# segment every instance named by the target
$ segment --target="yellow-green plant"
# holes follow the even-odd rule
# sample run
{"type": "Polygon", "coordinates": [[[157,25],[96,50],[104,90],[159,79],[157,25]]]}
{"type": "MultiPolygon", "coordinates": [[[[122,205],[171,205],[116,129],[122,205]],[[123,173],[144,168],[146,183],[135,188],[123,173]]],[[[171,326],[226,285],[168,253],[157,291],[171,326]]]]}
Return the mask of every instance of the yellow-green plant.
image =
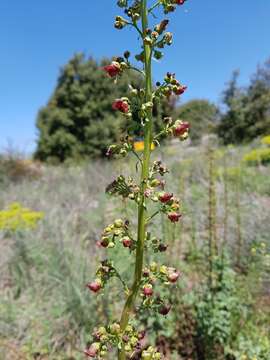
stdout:
{"type": "Polygon", "coordinates": [[[122,57],[116,57],[110,65],[103,67],[110,78],[118,78],[123,72],[136,71],[144,78],[144,88],[137,88],[130,86],[129,94],[113,102],[113,109],[122,113],[127,120],[128,125],[124,133],[121,137],[121,142],[110,146],[107,153],[110,157],[119,155],[124,157],[130,154],[136,155],[137,165],[140,170],[139,180],[121,175],[116,178],[107,188],[107,193],[113,195],[128,199],[136,204],[137,208],[136,236],[132,228],[133,224],[128,219],[117,219],[106,227],[101,236],[100,245],[108,249],[112,249],[119,243],[134,255],[135,265],[133,279],[130,284],[126,284],[110,259],[102,261],[96,272],[96,279],[86,286],[94,293],[101,292],[112,276],[118,278],[123,286],[123,294],[125,298],[125,303],[119,321],[99,328],[93,335],[93,342],[85,352],[88,357],[100,359],[107,358],[109,349],[115,347],[118,351],[118,360],[131,359],[135,356],[147,360],[161,359],[161,355],[153,346],[143,350],[142,343],[145,333],[136,328],[134,320],[137,314],[137,309],[147,309],[155,311],[165,316],[169,313],[171,306],[167,299],[156,295],[155,286],[159,283],[165,286],[174,285],[179,277],[180,272],[170,265],[145,264],[144,250],[165,252],[167,247],[164,239],[160,239],[149,231],[149,227],[154,217],[162,212],[172,224],[178,222],[181,217],[179,201],[172,193],[164,191],[165,182],[162,178],[168,171],[167,167],[160,161],[151,162],[151,154],[154,149],[152,144],[159,145],[159,138],[166,136],[173,136],[183,141],[188,137],[189,124],[179,119],[175,121],[171,118],[164,118],[164,126],[162,132],[154,134],[153,117],[153,107],[162,101],[185,93],[186,87],[177,80],[174,74],[167,72],[162,82],[158,82],[154,89],[152,81],[152,58],[160,60],[163,56],[162,50],[173,41],[173,33],[166,31],[170,20],[164,19],[151,27],[149,20],[149,15],[156,17],[155,10],[161,7],[166,15],[185,3],[185,0],[158,0],[154,2],[147,0],[117,0],[118,6],[124,10],[124,17],[118,15],[115,20],[115,28],[120,29],[131,27],[136,31],[141,42],[141,52],[135,56],[136,60],[143,64],[142,68],[135,67],[130,61],[131,55],[127,50],[122,57]],[[139,129],[144,142],[142,156],[136,149],[133,129],[139,129]],[[156,208],[151,211],[152,205],[156,208]]]}
{"type": "Polygon", "coordinates": [[[37,222],[43,218],[44,214],[41,212],[34,211],[27,208],[24,208],[21,204],[16,202],[9,205],[6,210],[0,211],[0,230],[7,231],[15,231],[36,228],[37,222]]]}
{"type": "Polygon", "coordinates": [[[270,145],[270,135],[266,135],[268,136],[264,136],[261,140],[261,143],[264,145],[270,145]]]}
{"type": "Polygon", "coordinates": [[[262,164],[266,164],[270,162],[270,148],[257,148],[259,149],[255,149],[246,154],[243,159],[244,161],[245,162],[252,165],[262,164]]]}

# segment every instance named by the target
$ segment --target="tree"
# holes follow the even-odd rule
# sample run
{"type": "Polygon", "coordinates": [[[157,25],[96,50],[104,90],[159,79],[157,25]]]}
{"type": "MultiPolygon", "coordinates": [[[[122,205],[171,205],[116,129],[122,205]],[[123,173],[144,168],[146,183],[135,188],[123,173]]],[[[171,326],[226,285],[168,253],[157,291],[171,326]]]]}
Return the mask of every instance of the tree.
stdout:
{"type": "Polygon", "coordinates": [[[185,121],[188,120],[191,126],[190,135],[191,140],[196,144],[203,134],[206,134],[214,131],[217,125],[219,117],[219,112],[218,108],[207,100],[194,99],[177,108],[175,111],[177,117],[185,121]]]}
{"type": "Polygon", "coordinates": [[[223,94],[223,102],[225,105],[227,110],[223,115],[219,126],[218,127],[218,134],[223,140],[225,144],[232,143],[238,143],[250,141],[259,136],[266,134],[270,132],[270,59],[262,66],[258,67],[257,71],[251,78],[250,84],[244,89],[239,88],[237,84],[237,79],[239,75],[238,71],[234,71],[232,78],[223,94]]]}
{"type": "MultiPolygon", "coordinates": [[[[62,69],[55,89],[47,105],[40,110],[36,122],[39,135],[37,143],[36,158],[42,161],[56,162],[62,162],[68,159],[82,159],[90,156],[93,157],[102,156],[105,154],[109,144],[118,140],[119,136],[118,128],[124,128],[126,124],[124,124],[122,119],[117,112],[112,109],[112,100],[121,97],[122,93],[127,91],[130,85],[139,88],[142,81],[141,77],[136,73],[129,71],[125,72],[117,81],[117,86],[115,86],[101,68],[110,62],[104,58],[100,63],[96,62],[93,58],[85,59],[83,54],[76,54],[62,69]]],[[[161,112],[160,108],[156,108],[156,115],[159,120],[156,126],[161,127],[161,112]]],[[[133,135],[140,136],[135,127],[132,128],[133,135]]]]}

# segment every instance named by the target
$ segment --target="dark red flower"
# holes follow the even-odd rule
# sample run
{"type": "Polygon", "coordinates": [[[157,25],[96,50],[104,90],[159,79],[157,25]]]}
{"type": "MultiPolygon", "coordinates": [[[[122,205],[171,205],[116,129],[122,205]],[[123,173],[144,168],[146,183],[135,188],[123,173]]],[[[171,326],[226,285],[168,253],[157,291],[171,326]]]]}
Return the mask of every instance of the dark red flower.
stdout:
{"type": "Polygon", "coordinates": [[[112,105],[112,108],[115,110],[117,110],[123,113],[128,113],[129,111],[129,104],[127,102],[120,99],[116,99],[112,105]]]}
{"type": "Polygon", "coordinates": [[[96,293],[97,292],[101,289],[102,285],[100,280],[96,280],[92,282],[87,284],[88,285],[86,285],[89,290],[91,290],[91,291],[96,293]]]}
{"type": "Polygon", "coordinates": [[[163,315],[164,316],[165,316],[170,312],[171,308],[171,306],[169,305],[162,305],[159,309],[159,314],[163,315]]]}
{"type": "Polygon", "coordinates": [[[116,77],[121,71],[120,64],[116,62],[112,62],[111,64],[103,67],[103,70],[111,77],[116,77]]]}
{"type": "Polygon", "coordinates": [[[174,92],[176,95],[181,95],[187,90],[187,86],[180,85],[180,86],[175,89],[174,92]]]}
{"type": "Polygon", "coordinates": [[[169,214],[168,212],[168,217],[170,221],[174,223],[177,222],[178,222],[182,215],[176,212],[170,212],[169,214]]]}
{"type": "Polygon", "coordinates": [[[184,4],[186,0],[175,0],[175,3],[178,5],[183,5],[184,4]]]}
{"type": "Polygon", "coordinates": [[[177,125],[177,122],[173,128],[173,132],[174,136],[181,136],[186,133],[189,129],[190,128],[190,124],[187,122],[181,122],[180,124],[180,121],[177,125]]]}
{"type": "Polygon", "coordinates": [[[93,343],[95,344],[92,344],[89,348],[84,351],[84,354],[89,357],[93,357],[92,358],[96,357],[97,354],[99,349],[97,343],[93,343]]]}
{"type": "Polygon", "coordinates": [[[168,193],[164,192],[165,193],[161,193],[159,196],[159,201],[163,203],[166,203],[172,199],[173,195],[172,193],[168,193]]]}
{"type": "Polygon", "coordinates": [[[167,249],[167,245],[163,244],[159,244],[158,249],[160,252],[165,252],[167,249]]]}
{"type": "Polygon", "coordinates": [[[148,284],[144,286],[143,289],[143,294],[146,296],[152,296],[153,294],[153,289],[151,284],[148,284]]]}
{"type": "Polygon", "coordinates": [[[124,247],[130,248],[132,244],[132,240],[128,237],[124,237],[126,238],[123,238],[122,242],[124,247]]]}
{"type": "Polygon", "coordinates": [[[169,282],[174,283],[177,281],[180,275],[181,274],[177,271],[172,271],[168,273],[167,277],[169,281],[169,282]]]}

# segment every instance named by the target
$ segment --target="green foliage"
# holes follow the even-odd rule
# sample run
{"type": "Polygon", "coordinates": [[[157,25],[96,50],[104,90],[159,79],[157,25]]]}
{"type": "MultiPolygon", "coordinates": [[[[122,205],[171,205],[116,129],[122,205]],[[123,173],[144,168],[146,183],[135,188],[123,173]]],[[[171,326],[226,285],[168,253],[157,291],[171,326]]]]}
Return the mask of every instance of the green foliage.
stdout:
{"type": "MultiPolygon", "coordinates": [[[[0,359],[37,358],[64,360],[71,359],[81,360],[86,359],[81,352],[95,324],[102,322],[107,323],[108,318],[117,319],[121,308],[116,302],[123,294],[118,291],[118,283],[116,278],[97,301],[84,287],[96,267],[97,259],[104,256],[104,250],[95,246],[103,227],[112,221],[121,208],[121,218],[131,217],[135,207],[123,200],[126,208],[122,209],[122,200],[116,199],[108,205],[102,192],[108,182],[119,169],[129,171],[135,163],[129,160],[122,164],[118,162],[92,161],[90,165],[50,167],[44,164],[42,176],[34,182],[28,177],[17,183],[11,182],[0,189],[1,209],[5,207],[15,199],[29,208],[43,211],[45,216],[34,231],[30,230],[25,234],[10,234],[8,238],[0,236],[0,264],[2,271],[0,285],[0,359]]],[[[205,279],[206,260],[204,252],[206,221],[208,211],[207,182],[207,164],[204,156],[205,148],[201,146],[190,150],[183,147],[180,153],[184,161],[179,162],[179,150],[172,146],[163,148],[162,157],[171,165],[172,171],[168,176],[175,192],[181,187],[181,197],[185,204],[183,222],[173,227],[166,226],[165,218],[156,218],[157,231],[168,244],[168,253],[156,254],[149,260],[174,263],[183,273],[176,289],[163,294],[161,287],[155,292],[163,297],[169,295],[173,310],[165,317],[147,311],[142,322],[155,333],[153,337],[147,338],[151,343],[155,338],[165,355],[165,359],[186,360],[210,359],[216,354],[215,360],[269,360],[269,255],[269,211],[270,167],[249,167],[241,165],[243,184],[240,190],[242,199],[241,214],[243,218],[243,241],[242,256],[245,266],[242,273],[235,272],[227,262],[224,279],[220,278],[217,284],[222,283],[222,287],[216,289],[215,311],[211,309],[211,299],[207,298],[207,287],[200,287],[205,279]],[[192,254],[193,240],[196,245],[196,252],[192,254]],[[205,347],[212,354],[202,353],[205,347]],[[198,325],[204,330],[200,336],[198,325]],[[225,345],[220,345],[219,336],[225,345]],[[200,324],[197,324],[200,310],[200,324]],[[207,336],[207,328],[212,329],[207,336]]],[[[232,259],[235,240],[234,188],[239,174],[239,163],[244,153],[248,151],[246,147],[226,148],[229,210],[227,239],[232,259]]],[[[119,243],[112,258],[120,273],[128,275],[133,265],[132,256],[119,243]]],[[[218,242],[222,242],[223,175],[216,178],[219,235],[218,242]]],[[[216,272],[221,273],[220,261],[216,261],[216,272]]],[[[223,159],[218,157],[217,166],[222,169],[223,159]]],[[[108,356],[108,360],[116,359],[113,353],[108,356]]]]}
{"type": "Polygon", "coordinates": [[[211,288],[205,287],[201,300],[196,304],[197,314],[197,330],[202,352],[207,355],[207,359],[217,359],[224,354],[224,350],[232,341],[234,333],[234,324],[239,317],[242,308],[237,297],[236,286],[236,275],[224,258],[216,256],[213,260],[213,272],[215,276],[215,285],[211,288]]]}
{"type": "Polygon", "coordinates": [[[270,84],[269,80],[270,74],[270,60],[267,60],[263,66],[258,68],[257,72],[253,76],[250,83],[246,89],[239,88],[237,84],[237,79],[239,75],[238,71],[234,72],[232,78],[223,94],[223,101],[227,108],[227,110],[222,117],[218,130],[218,134],[226,144],[232,143],[247,142],[270,131],[270,84]]]}
{"type": "Polygon", "coordinates": [[[184,121],[188,121],[191,125],[190,136],[191,140],[195,143],[204,135],[210,133],[214,131],[217,125],[219,117],[219,112],[218,108],[207,100],[201,100],[195,99],[190,101],[180,106],[174,111],[177,117],[184,121]]]}

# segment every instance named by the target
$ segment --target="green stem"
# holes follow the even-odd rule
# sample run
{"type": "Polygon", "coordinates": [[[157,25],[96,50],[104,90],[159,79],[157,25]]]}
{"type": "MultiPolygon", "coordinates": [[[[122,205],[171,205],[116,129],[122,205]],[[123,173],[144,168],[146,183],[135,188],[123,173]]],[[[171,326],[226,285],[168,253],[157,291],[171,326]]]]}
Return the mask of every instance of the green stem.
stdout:
{"type": "Polygon", "coordinates": [[[154,9],[160,5],[160,1],[158,1],[158,2],[154,4],[150,9],[149,7],[148,13],[151,13],[154,9]]]}
{"type": "MultiPolygon", "coordinates": [[[[145,125],[144,138],[144,149],[142,166],[141,177],[141,200],[138,206],[138,225],[137,242],[136,255],[135,270],[133,284],[129,292],[122,314],[120,322],[121,332],[124,332],[127,326],[134,307],[136,298],[138,293],[141,281],[142,275],[144,255],[144,244],[146,232],[146,218],[145,199],[144,192],[146,188],[146,183],[149,176],[149,172],[151,149],[152,139],[153,141],[152,130],[153,125],[152,116],[152,109],[149,109],[147,115],[147,120],[145,125]]],[[[144,44],[145,62],[144,60],[145,80],[145,102],[152,101],[152,74],[151,53],[151,49],[150,45],[144,44]]],[[[142,0],[141,16],[142,18],[142,33],[144,34],[148,26],[148,19],[147,0],[142,0]]],[[[126,354],[125,349],[121,349],[118,354],[118,360],[126,360],[126,354]]]]}

